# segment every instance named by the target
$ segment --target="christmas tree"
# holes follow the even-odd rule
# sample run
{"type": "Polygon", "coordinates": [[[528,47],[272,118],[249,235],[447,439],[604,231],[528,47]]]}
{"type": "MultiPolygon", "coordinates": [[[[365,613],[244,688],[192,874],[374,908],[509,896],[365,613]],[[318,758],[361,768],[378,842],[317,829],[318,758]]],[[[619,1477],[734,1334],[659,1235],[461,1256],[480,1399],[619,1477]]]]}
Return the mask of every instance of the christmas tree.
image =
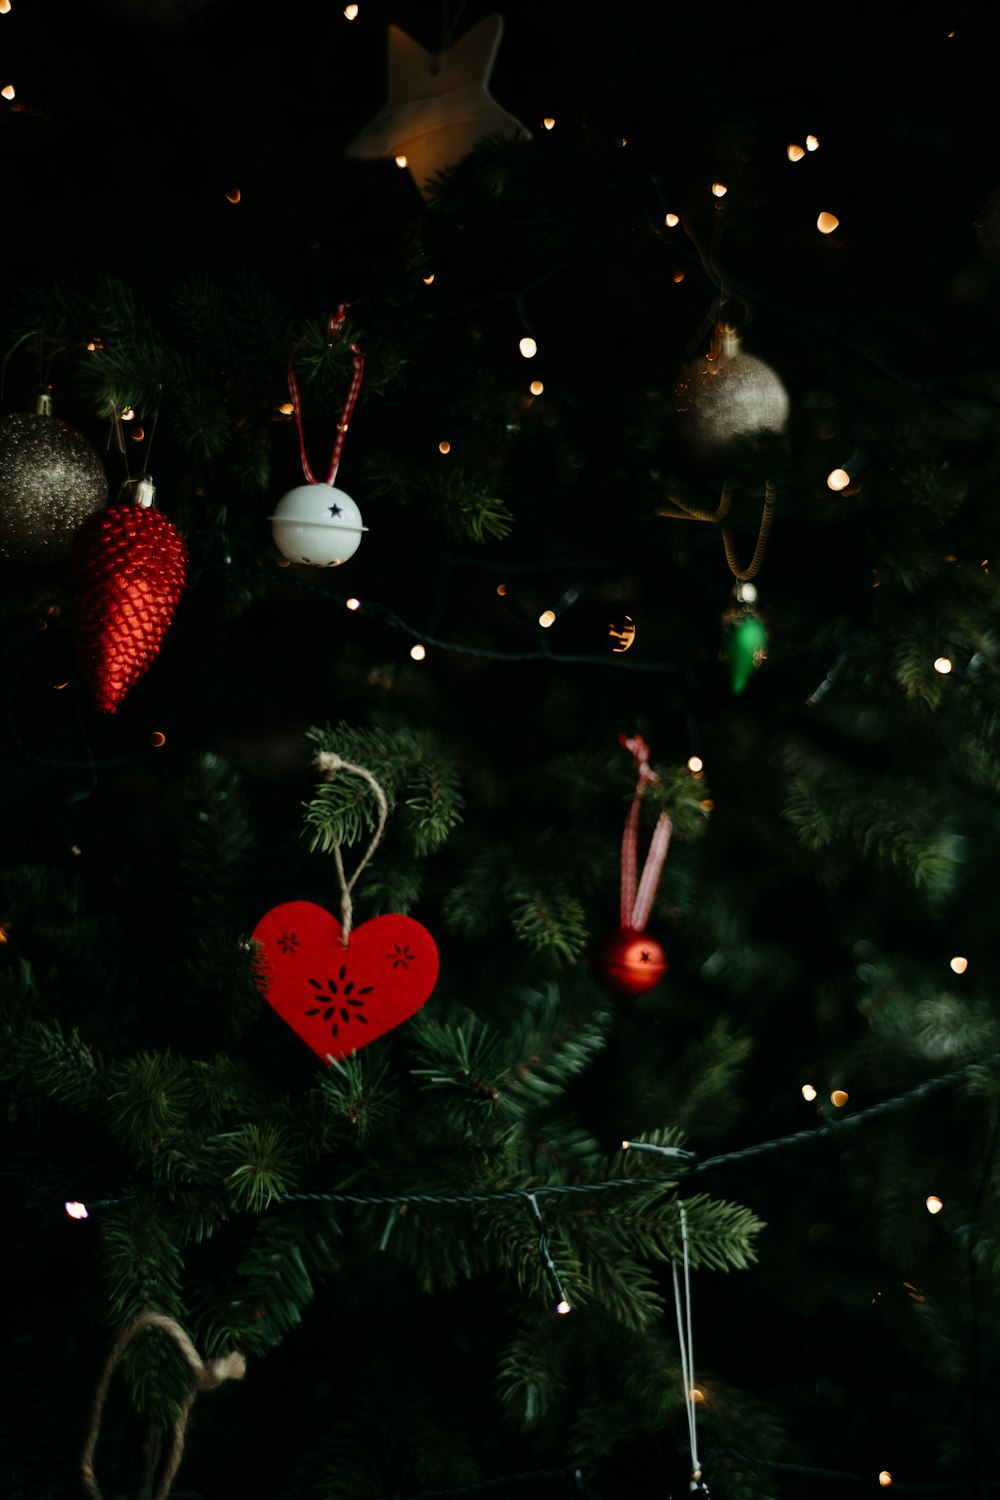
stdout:
{"type": "Polygon", "coordinates": [[[1000,1480],[995,1424],[1000,1017],[993,924],[1000,815],[998,611],[992,564],[1000,427],[1000,216],[987,109],[999,26],[985,3],[909,14],[882,3],[806,18],[751,8],[567,5],[290,7],[107,0],[91,10],[17,0],[1,15],[6,236],[0,472],[5,774],[0,926],[6,1200],[2,1495],[354,1500],[425,1495],[827,1497],[890,1486],[979,1494],[1000,1480]]]}

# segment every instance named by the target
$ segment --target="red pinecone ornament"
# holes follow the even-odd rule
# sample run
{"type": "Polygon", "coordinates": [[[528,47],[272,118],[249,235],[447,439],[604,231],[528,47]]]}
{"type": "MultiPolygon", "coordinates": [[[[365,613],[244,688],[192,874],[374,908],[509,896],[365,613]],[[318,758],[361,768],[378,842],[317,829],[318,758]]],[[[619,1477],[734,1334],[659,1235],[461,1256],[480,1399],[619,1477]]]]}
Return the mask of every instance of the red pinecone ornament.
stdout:
{"type": "Polygon", "coordinates": [[[124,502],[93,513],[76,532],[70,559],[70,579],[80,660],[99,711],[114,713],[129,690],[146,673],[159,650],[186,584],[187,549],[180,533],[164,513],[124,502]]]}

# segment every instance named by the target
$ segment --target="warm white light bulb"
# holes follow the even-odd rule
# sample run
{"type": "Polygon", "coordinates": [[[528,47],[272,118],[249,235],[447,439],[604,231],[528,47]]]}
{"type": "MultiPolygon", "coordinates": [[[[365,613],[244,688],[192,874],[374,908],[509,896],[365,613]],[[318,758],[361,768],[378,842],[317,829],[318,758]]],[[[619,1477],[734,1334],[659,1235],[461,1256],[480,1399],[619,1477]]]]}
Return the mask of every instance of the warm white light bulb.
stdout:
{"type": "Polygon", "coordinates": [[[351,20],[355,19],[357,17],[359,10],[359,6],[355,3],[349,3],[344,9],[344,15],[346,19],[351,20]]]}
{"type": "Polygon", "coordinates": [[[890,1471],[884,1470],[878,1474],[878,1481],[880,1486],[885,1487],[889,1486],[893,1481],[893,1477],[890,1471]]]}
{"type": "Polygon", "coordinates": [[[451,446],[450,442],[446,440],[442,440],[438,445],[439,452],[443,455],[447,455],[451,450],[451,446]]]}
{"type": "Polygon", "coordinates": [[[847,471],[841,468],[836,468],[829,473],[826,481],[828,488],[834,491],[840,491],[846,488],[850,483],[851,477],[847,471]]]}
{"type": "Polygon", "coordinates": [[[716,181],[711,184],[711,191],[714,197],[720,199],[725,196],[728,190],[727,186],[720,182],[716,181]]]}
{"type": "Polygon", "coordinates": [[[12,100],[15,96],[15,89],[13,84],[8,84],[1,89],[0,90],[0,94],[4,99],[12,100]]]}
{"type": "Polygon", "coordinates": [[[405,154],[399,154],[395,156],[395,163],[399,169],[405,168],[407,165],[407,158],[405,154]]]}
{"type": "Polygon", "coordinates": [[[930,1214],[935,1215],[942,1211],[944,1205],[941,1199],[935,1195],[929,1195],[925,1201],[925,1206],[930,1214]]]}
{"type": "Polygon", "coordinates": [[[422,277],[423,284],[428,285],[433,284],[435,277],[435,273],[431,272],[422,277]]]}
{"type": "Polygon", "coordinates": [[[791,162],[796,162],[804,158],[805,154],[805,150],[800,146],[796,144],[789,144],[787,148],[787,157],[791,162]]]}
{"type": "Polygon", "coordinates": [[[700,773],[703,769],[703,761],[698,755],[693,755],[688,758],[687,764],[688,770],[695,774],[700,773]]]}
{"type": "Polygon", "coordinates": [[[824,211],[818,215],[816,226],[820,233],[824,234],[830,234],[838,228],[840,220],[831,213],[824,211]]]}
{"type": "Polygon", "coordinates": [[[554,117],[549,116],[542,119],[543,128],[549,131],[553,129],[556,123],[554,117]]]}
{"type": "Polygon", "coordinates": [[[542,628],[549,628],[554,622],[556,618],[555,612],[550,609],[546,609],[539,617],[538,622],[542,628]]]}
{"type": "Polygon", "coordinates": [[[531,358],[535,356],[537,352],[537,344],[534,338],[528,336],[520,338],[519,345],[520,354],[525,358],[531,358]]]}
{"type": "Polygon", "coordinates": [[[0,14],[6,14],[10,12],[11,8],[11,0],[0,0],[0,14]]]}
{"type": "Polygon", "coordinates": [[[946,657],[941,656],[934,661],[934,668],[939,674],[946,675],[952,671],[952,662],[946,657]]]}
{"type": "Polygon", "coordinates": [[[749,581],[739,583],[736,589],[736,596],[741,602],[748,603],[755,603],[759,595],[755,584],[749,581]]]}
{"type": "Polygon", "coordinates": [[[845,1090],[837,1089],[831,1092],[830,1098],[835,1107],[840,1108],[844,1106],[848,1101],[849,1096],[845,1090]]]}
{"type": "Polygon", "coordinates": [[[133,420],[135,415],[134,410],[130,407],[126,406],[121,413],[121,419],[124,421],[129,421],[133,420]]]}
{"type": "Polygon", "coordinates": [[[71,1218],[79,1220],[85,1219],[89,1217],[88,1211],[83,1203],[75,1201],[65,1201],[64,1206],[66,1214],[71,1218]]]}
{"type": "Polygon", "coordinates": [[[425,647],[422,644],[418,643],[412,646],[409,653],[412,659],[419,661],[424,660],[426,655],[425,647]]]}
{"type": "Polygon", "coordinates": [[[529,386],[529,390],[532,395],[537,396],[542,394],[544,390],[544,385],[542,381],[536,379],[531,382],[529,386]]]}
{"type": "Polygon", "coordinates": [[[571,1310],[571,1304],[566,1300],[564,1299],[559,1302],[556,1308],[557,1313],[563,1315],[568,1314],[571,1310]]]}
{"type": "Polygon", "coordinates": [[[807,151],[812,152],[816,151],[819,146],[819,141],[815,135],[808,135],[806,138],[806,147],[807,151]]]}
{"type": "Polygon", "coordinates": [[[354,611],[360,608],[361,602],[358,598],[354,597],[346,599],[346,606],[349,610],[354,611]]]}
{"type": "Polygon", "coordinates": [[[962,974],[967,970],[968,964],[968,959],[963,956],[955,956],[951,958],[949,965],[952,971],[957,974],[962,974]]]}
{"type": "Polygon", "coordinates": [[[802,1086],[801,1092],[805,1101],[810,1102],[817,1097],[817,1089],[812,1085],[808,1083],[802,1086]]]}
{"type": "Polygon", "coordinates": [[[675,227],[680,223],[679,216],[675,213],[670,212],[665,215],[665,225],[670,228],[675,227]]]}

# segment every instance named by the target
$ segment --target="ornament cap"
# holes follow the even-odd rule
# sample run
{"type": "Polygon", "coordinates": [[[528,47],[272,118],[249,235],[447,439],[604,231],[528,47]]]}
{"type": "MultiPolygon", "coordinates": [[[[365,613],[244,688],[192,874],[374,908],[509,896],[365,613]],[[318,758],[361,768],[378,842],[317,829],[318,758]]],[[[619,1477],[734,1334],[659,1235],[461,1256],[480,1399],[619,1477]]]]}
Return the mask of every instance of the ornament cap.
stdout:
{"type": "Polygon", "coordinates": [[[118,494],[118,503],[133,504],[142,509],[150,509],[155,507],[156,488],[150,476],[144,475],[136,478],[129,477],[122,482],[118,494]]]}
{"type": "Polygon", "coordinates": [[[742,341],[738,329],[731,323],[719,323],[718,328],[718,342],[721,355],[725,358],[733,358],[741,352],[742,341]]]}
{"type": "Polygon", "coordinates": [[[36,393],[34,414],[42,416],[53,416],[53,400],[51,392],[47,390],[36,393]]]}
{"type": "Polygon", "coordinates": [[[134,502],[142,508],[148,509],[155,504],[156,489],[152,480],[147,474],[132,482],[134,502]]]}

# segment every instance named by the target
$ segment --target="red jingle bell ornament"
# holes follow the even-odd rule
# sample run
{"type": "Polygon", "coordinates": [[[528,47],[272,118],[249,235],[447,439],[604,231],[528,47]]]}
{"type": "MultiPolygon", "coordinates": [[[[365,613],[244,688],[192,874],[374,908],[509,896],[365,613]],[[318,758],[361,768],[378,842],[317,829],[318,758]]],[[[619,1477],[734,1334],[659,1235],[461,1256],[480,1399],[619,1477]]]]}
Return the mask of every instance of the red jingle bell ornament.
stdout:
{"type": "Polygon", "coordinates": [[[655,988],[669,968],[662,946],[644,930],[648,920],[669,846],[672,826],[668,812],[661,811],[654,830],[641,879],[637,881],[637,842],[641,801],[649,782],[657,779],[649,766],[649,751],[641,736],[619,736],[620,742],[633,754],[638,770],[638,780],[623,834],[621,862],[621,908],[619,928],[598,944],[592,955],[592,967],[596,977],[605,987],[619,994],[637,995],[655,988]]]}
{"type": "Polygon", "coordinates": [[[593,966],[596,977],[607,987],[619,993],[634,996],[655,988],[669,968],[662,945],[647,933],[628,928],[620,928],[602,941],[594,952],[593,966]]]}

